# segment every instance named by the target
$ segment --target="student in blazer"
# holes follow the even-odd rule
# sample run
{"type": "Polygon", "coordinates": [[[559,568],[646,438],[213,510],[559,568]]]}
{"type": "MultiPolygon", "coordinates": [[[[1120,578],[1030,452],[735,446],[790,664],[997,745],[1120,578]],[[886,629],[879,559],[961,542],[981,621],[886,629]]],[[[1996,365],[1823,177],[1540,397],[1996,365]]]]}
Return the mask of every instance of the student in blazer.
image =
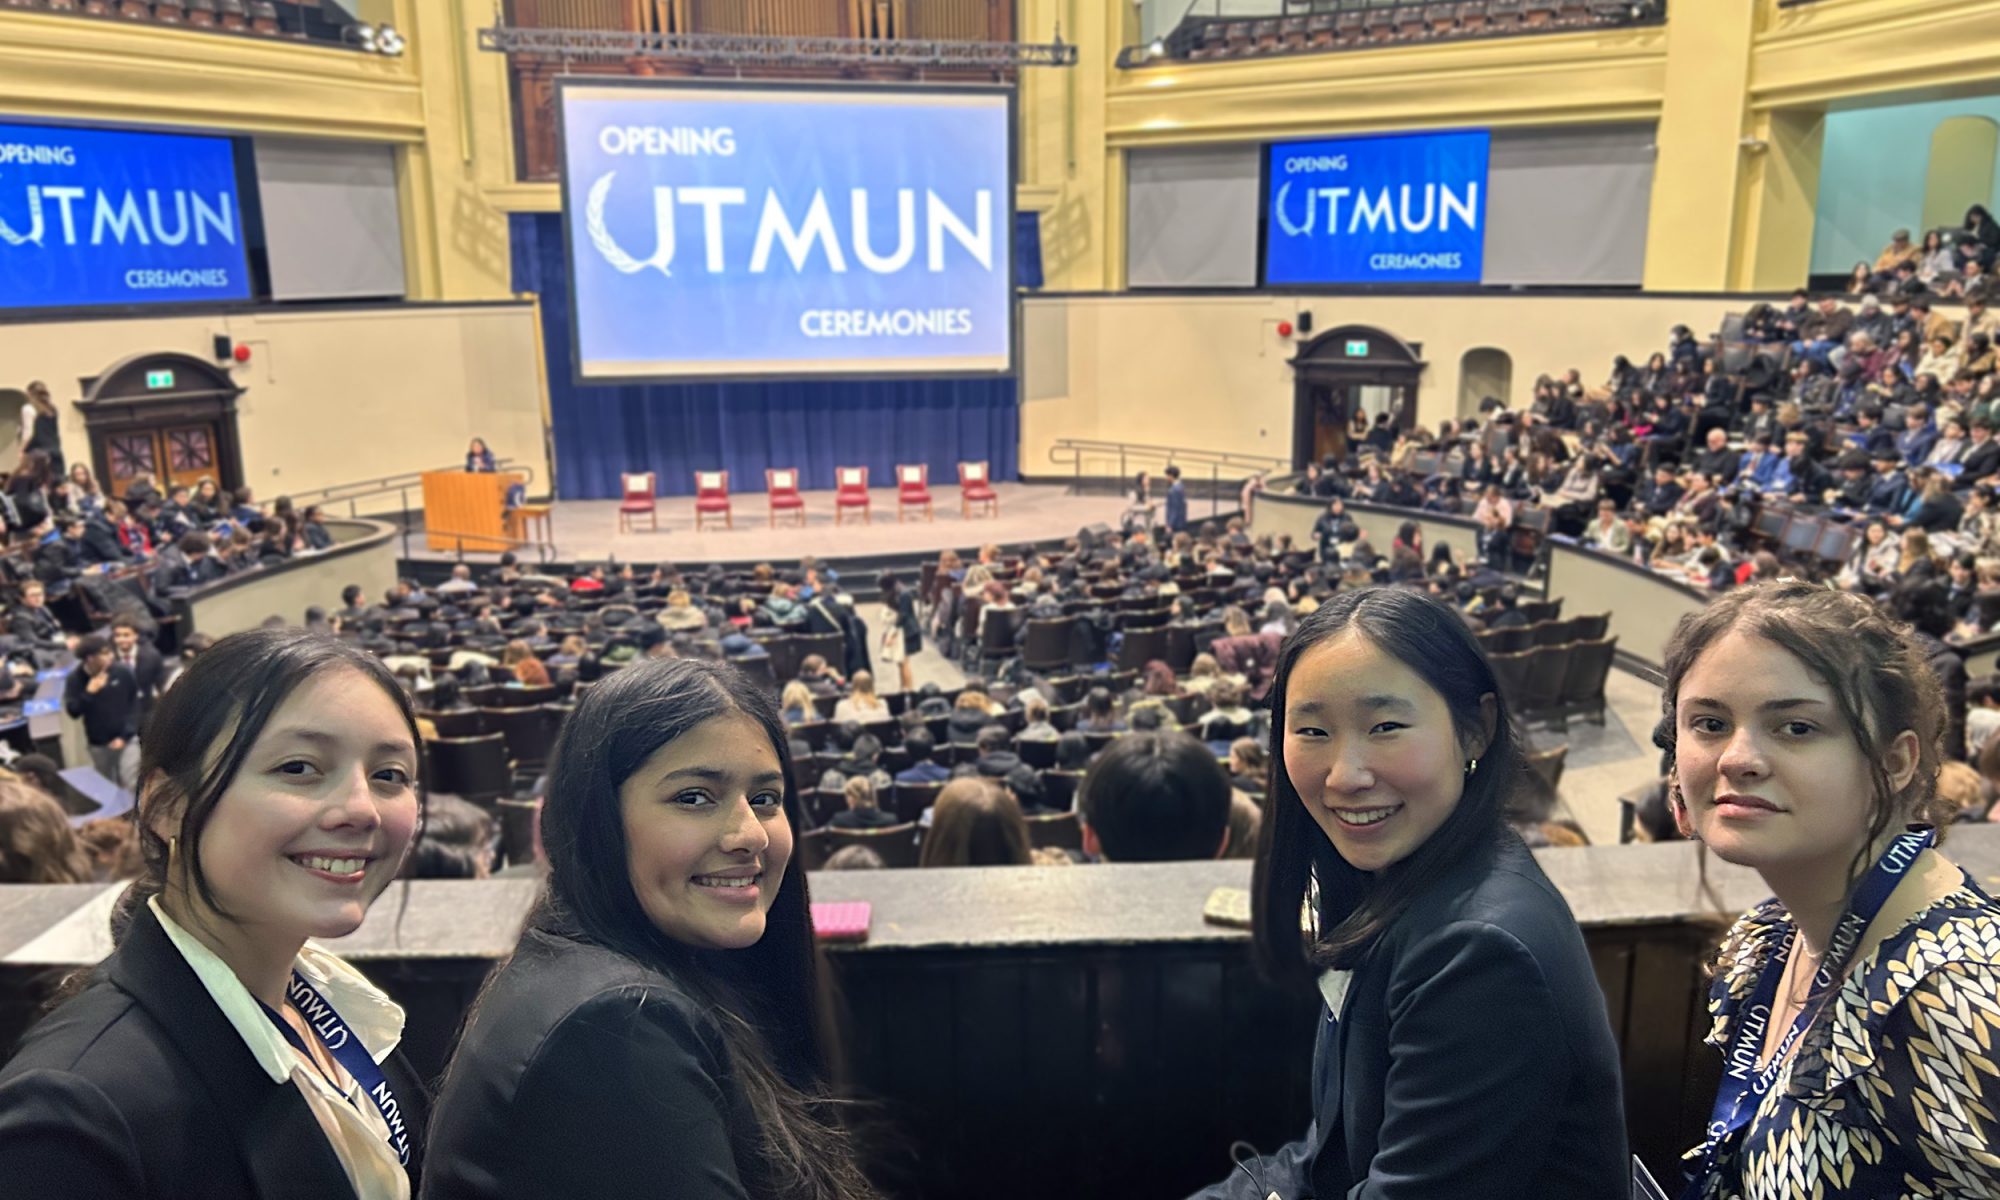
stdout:
{"type": "Polygon", "coordinates": [[[686,1200],[861,1200],[872,1197],[829,1101],[827,1052],[805,875],[793,848],[799,813],[785,734],[772,698],[732,667],[693,659],[643,661],[599,682],[568,717],[553,757],[541,832],[551,870],[544,895],[512,957],[490,981],[470,1017],[438,1098],[423,1196],[432,1200],[542,1200],[655,1196],[686,1200]]]}
{"type": "Polygon", "coordinates": [[[405,1200],[416,1188],[426,1104],[420,1081],[397,1054],[403,1011],[343,961],[306,941],[351,933],[399,870],[418,821],[417,734],[409,701],[377,659],[336,640],[277,628],[232,635],[199,656],[160,702],[140,770],[139,829],[147,870],[128,892],[113,926],[118,948],[72,995],[28,1033],[0,1076],[0,1191],[45,1200],[405,1200]]]}
{"type": "Polygon", "coordinates": [[[1238,1167],[1199,1200],[1485,1198],[1604,1200],[1630,1192],[1618,1053],[1581,935],[1563,900],[1503,818],[1503,802],[1522,768],[1502,690],[1463,621],[1439,601],[1413,589],[1375,588],[1342,593],[1306,619],[1284,648],[1273,690],[1274,741],[1281,754],[1252,882],[1256,950],[1267,971],[1302,984],[1316,977],[1323,1000],[1313,1074],[1314,1118],[1303,1139],[1238,1167]],[[1300,936],[1297,916],[1313,877],[1321,884],[1316,939],[1300,936]]]}

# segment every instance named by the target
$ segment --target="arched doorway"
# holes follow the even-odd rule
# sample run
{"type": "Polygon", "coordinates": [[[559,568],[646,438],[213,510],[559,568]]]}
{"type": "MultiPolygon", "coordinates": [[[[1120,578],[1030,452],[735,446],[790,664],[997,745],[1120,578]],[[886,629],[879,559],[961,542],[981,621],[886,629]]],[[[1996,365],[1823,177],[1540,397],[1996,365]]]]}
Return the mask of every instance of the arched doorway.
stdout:
{"type": "Polygon", "coordinates": [[[1507,404],[1511,395],[1511,357],[1503,350],[1488,347],[1469,350],[1461,357],[1457,411],[1459,419],[1478,417],[1482,400],[1492,396],[1507,404]]]}
{"type": "Polygon", "coordinates": [[[203,478],[212,478],[226,491],[244,483],[235,402],[244,391],[221,366],[179,352],[135,355],[114,365],[100,375],[82,379],[83,398],[76,402],[84,417],[94,472],[106,494],[122,495],[140,473],[150,474],[163,493],[178,483],[193,487],[203,478]]]}
{"type": "Polygon", "coordinates": [[[1345,458],[1348,452],[1348,423],[1357,411],[1367,414],[1371,423],[1377,414],[1388,413],[1393,426],[1404,430],[1414,425],[1418,382],[1426,364],[1419,357],[1420,348],[1373,326],[1345,325],[1326,330],[1302,345],[1290,364],[1295,370],[1293,465],[1297,468],[1328,457],[1345,458]]]}
{"type": "Polygon", "coordinates": [[[1996,157],[2000,149],[2000,124],[1985,116],[1963,115],[1946,118],[1934,128],[1929,149],[1922,214],[1924,230],[1961,224],[1966,210],[1974,204],[1990,205],[1996,157]]]}

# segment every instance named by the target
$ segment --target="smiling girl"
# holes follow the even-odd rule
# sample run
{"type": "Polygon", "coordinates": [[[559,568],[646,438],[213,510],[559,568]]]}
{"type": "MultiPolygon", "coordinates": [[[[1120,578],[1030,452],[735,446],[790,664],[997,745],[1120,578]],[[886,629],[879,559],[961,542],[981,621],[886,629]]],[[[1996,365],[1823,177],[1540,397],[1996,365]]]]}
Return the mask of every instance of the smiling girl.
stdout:
{"type": "Polygon", "coordinates": [[[1711,994],[1711,1042],[1725,1053],[1724,1074],[1704,1145],[1693,1152],[1689,1198],[1964,1198],[2000,1196],[2000,1072],[1991,1051],[2000,1027],[2000,906],[1931,845],[1945,708],[1937,679],[1910,634],[1864,597],[1794,582],[1739,589],[1682,620],[1667,651],[1664,737],[1673,760],[1675,820],[1719,858],[1757,871],[1775,895],[1739,920],[1723,945],[1711,994]]]}
{"type": "Polygon", "coordinates": [[[431,1198],[673,1197],[677,1200],[846,1200],[873,1195],[854,1163],[828,1094],[828,1047],[804,872],[793,847],[799,814],[784,730],[770,697],[733,668],[697,660],[654,660],[622,670],[593,687],[567,720],[552,763],[542,829],[550,871],[545,893],[511,959],[486,986],[447,1074],[433,1127],[433,1168],[422,1193],[431,1198]]]}
{"type": "Polygon", "coordinates": [[[146,872],[126,894],[116,950],[75,995],[32,1030],[0,1076],[0,1175],[9,1194],[44,1200],[298,1198],[405,1200],[415,1179],[425,1099],[419,1080],[397,1053],[404,1012],[342,960],[307,941],[351,934],[398,871],[419,823],[418,738],[410,703],[378,660],[340,642],[297,630],[273,629],[224,637],[190,665],[151,716],[139,773],[138,821],[146,872]]]}
{"type": "Polygon", "coordinates": [[[1583,940],[1563,900],[1503,818],[1503,805],[1523,770],[1505,699],[1465,621],[1440,601],[1413,589],[1373,588],[1340,593],[1305,619],[1283,648],[1272,693],[1274,768],[1252,884],[1255,947],[1264,969],[1283,980],[1317,979],[1325,1004],[1314,1061],[1314,1122],[1305,1138],[1243,1167],[1200,1200],[1443,1197],[1603,1200],[1630,1189],[1617,1051],[1583,940]],[[1301,938],[1298,917],[1317,883],[1314,934],[1301,938]]]}

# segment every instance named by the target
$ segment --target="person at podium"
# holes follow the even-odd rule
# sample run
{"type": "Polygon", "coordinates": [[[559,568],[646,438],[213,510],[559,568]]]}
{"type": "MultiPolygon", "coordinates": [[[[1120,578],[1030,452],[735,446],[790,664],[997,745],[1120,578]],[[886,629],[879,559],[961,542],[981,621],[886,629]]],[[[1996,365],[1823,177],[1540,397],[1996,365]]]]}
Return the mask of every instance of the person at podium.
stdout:
{"type": "Polygon", "coordinates": [[[473,437],[468,447],[465,470],[469,473],[493,473],[497,471],[497,460],[481,437],[473,437]]]}

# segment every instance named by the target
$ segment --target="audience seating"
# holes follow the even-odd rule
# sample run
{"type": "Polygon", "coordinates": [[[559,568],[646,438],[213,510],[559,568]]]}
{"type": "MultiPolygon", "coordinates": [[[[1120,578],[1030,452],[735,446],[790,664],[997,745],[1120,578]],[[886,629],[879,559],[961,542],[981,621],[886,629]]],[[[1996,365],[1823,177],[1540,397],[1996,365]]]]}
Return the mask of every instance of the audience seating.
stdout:
{"type": "Polygon", "coordinates": [[[419,712],[419,716],[431,721],[439,736],[446,738],[466,738],[477,737],[486,731],[481,713],[477,708],[444,712],[419,712]]]}
{"type": "Polygon", "coordinates": [[[770,654],[765,655],[736,657],[726,660],[732,665],[752,678],[774,689],[778,687],[779,682],[773,668],[770,654]]]}
{"type": "Polygon", "coordinates": [[[961,517],[970,518],[974,504],[983,506],[988,514],[997,518],[999,514],[999,504],[997,492],[991,484],[989,466],[986,461],[973,462],[960,462],[957,467],[961,494],[961,517]]]}
{"type": "Polygon", "coordinates": [[[934,519],[933,500],[928,488],[928,466],[921,464],[903,464],[896,467],[897,485],[897,516],[899,523],[903,520],[905,509],[913,507],[921,507],[928,521],[934,519]]]}
{"type": "MultiPolygon", "coordinates": [[[[803,832],[797,839],[797,848],[803,868],[809,872],[823,869],[830,852],[832,830],[822,825],[803,832]]],[[[805,798],[803,792],[800,799],[803,805],[805,798]]]]}
{"type": "Polygon", "coordinates": [[[622,497],[618,513],[618,528],[620,532],[629,532],[635,515],[648,515],[652,530],[657,531],[657,515],[656,478],[653,472],[625,473],[621,477],[622,497]]]}
{"type": "Polygon", "coordinates": [[[1083,776],[1081,772],[1050,770],[1043,773],[1044,803],[1049,807],[1066,810],[1074,809],[1083,776]]]}
{"type": "Polygon", "coordinates": [[[1025,819],[1028,827],[1031,846],[1036,849],[1053,848],[1082,852],[1081,822],[1074,811],[1067,812],[1029,815],[1025,819]]]}
{"type": "Polygon", "coordinates": [[[490,810],[501,796],[509,794],[512,782],[506,739],[498,732],[474,737],[433,739],[426,745],[426,758],[430,773],[428,788],[432,792],[456,795],[490,810]]]}
{"type": "Polygon", "coordinates": [[[501,855],[507,865],[532,864],[535,860],[534,850],[542,803],[540,799],[501,797],[495,805],[499,818],[501,855]]]}
{"type": "Polygon", "coordinates": [[[1564,715],[1587,715],[1592,723],[1602,726],[1606,723],[1604,691],[1609,672],[1615,657],[1617,639],[1612,637],[1576,641],[1571,647],[1560,697],[1560,706],[1564,715]]]}
{"type": "Polygon", "coordinates": [[[554,741],[556,724],[546,707],[528,708],[493,708],[480,710],[486,728],[503,735],[512,769],[518,772],[536,772],[545,766],[554,741]]]}
{"type": "Polygon", "coordinates": [[[890,808],[899,821],[909,823],[918,821],[923,812],[934,805],[944,783],[923,784],[903,783],[899,782],[894,785],[891,796],[884,806],[890,808]]]}
{"type": "Polygon", "coordinates": [[[848,509],[858,508],[865,523],[873,524],[870,494],[868,488],[868,467],[840,467],[836,469],[836,485],[835,507],[836,525],[840,525],[848,509]]]}
{"type": "Polygon", "coordinates": [[[552,703],[561,698],[564,689],[559,685],[533,686],[500,684],[496,690],[483,691],[484,703],[495,708],[533,708],[552,703]]]}
{"type": "Polygon", "coordinates": [[[802,528],[806,523],[805,503],[801,494],[798,471],[794,468],[766,468],[765,473],[767,487],[769,527],[775,528],[777,515],[781,512],[796,513],[797,523],[802,528]]]}
{"type": "Polygon", "coordinates": [[[1525,753],[1526,766],[1545,782],[1552,796],[1558,792],[1569,746],[1565,744],[1546,750],[1525,753]]]}
{"type": "Polygon", "coordinates": [[[921,829],[914,821],[884,828],[871,830],[826,828],[828,855],[852,845],[866,846],[880,856],[888,868],[909,868],[918,866],[921,829]]]}
{"type": "Polygon", "coordinates": [[[695,524],[698,532],[703,526],[705,519],[720,514],[724,520],[726,528],[733,529],[733,513],[729,492],[729,473],[725,471],[696,471],[695,476],[696,493],[695,506],[695,524]]]}
{"type": "Polygon", "coordinates": [[[1051,620],[1028,620],[1022,652],[1024,667],[1031,671],[1046,673],[1067,666],[1069,662],[1071,637],[1075,618],[1067,617],[1051,620]]]}
{"type": "Polygon", "coordinates": [[[1166,627],[1149,627],[1126,630],[1122,635],[1121,645],[1116,660],[1116,667],[1121,670],[1140,670],[1150,661],[1166,659],[1169,640],[1166,627]]]}

